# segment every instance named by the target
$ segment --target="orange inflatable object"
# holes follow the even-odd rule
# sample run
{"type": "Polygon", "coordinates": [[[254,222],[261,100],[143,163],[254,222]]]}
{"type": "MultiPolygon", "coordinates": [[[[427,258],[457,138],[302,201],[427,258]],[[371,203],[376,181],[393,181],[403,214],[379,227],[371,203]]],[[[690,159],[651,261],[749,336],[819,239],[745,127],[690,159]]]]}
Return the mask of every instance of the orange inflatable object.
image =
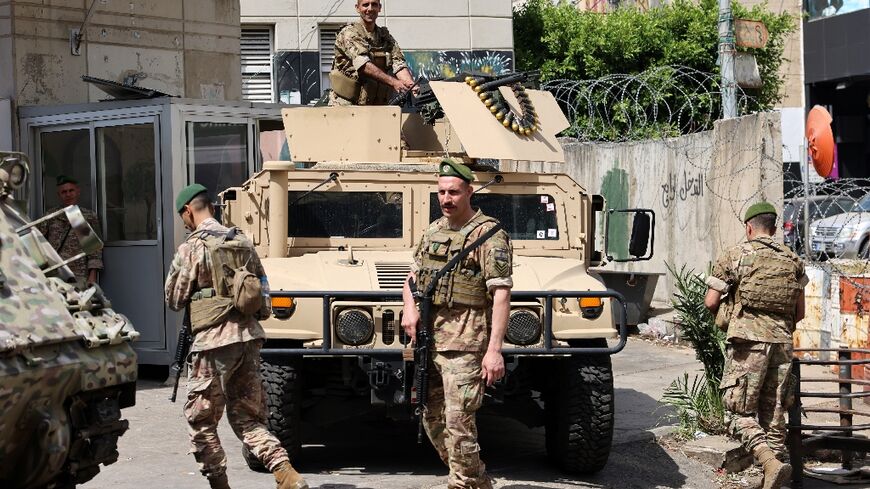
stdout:
{"type": "Polygon", "coordinates": [[[824,178],[828,178],[832,172],[834,160],[834,140],[831,127],[832,118],[827,110],[823,106],[816,105],[811,110],[808,116],[806,126],[806,134],[808,153],[810,158],[817,173],[824,178]]]}

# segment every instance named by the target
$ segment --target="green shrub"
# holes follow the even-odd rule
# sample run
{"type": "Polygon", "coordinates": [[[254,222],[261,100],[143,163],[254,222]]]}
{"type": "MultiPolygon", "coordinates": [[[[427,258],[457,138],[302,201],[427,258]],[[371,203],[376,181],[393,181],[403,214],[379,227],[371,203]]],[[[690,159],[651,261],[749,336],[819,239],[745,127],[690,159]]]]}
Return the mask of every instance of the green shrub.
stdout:
{"type": "MultiPolygon", "coordinates": [[[[608,14],[578,10],[568,2],[553,3],[549,0],[530,0],[514,11],[514,39],[517,70],[541,70],[542,82],[560,79],[589,80],[616,74],[636,75],[658,68],[679,66],[702,73],[718,74],[718,8],[716,0],[701,0],[697,3],[680,0],[646,11],[622,7],[608,14]]],[[[589,103],[614,110],[610,121],[578,114],[574,134],[590,133],[588,125],[597,125],[592,132],[606,134],[608,130],[620,135],[619,139],[644,139],[652,136],[663,137],[707,127],[721,112],[720,97],[709,95],[719,93],[718,76],[697,79],[692,76],[668,77],[667,71],[657,72],[664,74],[664,79],[643,79],[649,90],[632,91],[625,100],[635,107],[609,107],[612,103],[607,93],[591,93],[591,100],[575,100],[563,101],[583,108],[589,103]],[[664,106],[683,112],[680,116],[692,123],[681,123],[676,128],[668,110],[655,110],[664,106]],[[654,118],[637,131],[625,118],[645,119],[639,112],[654,118]]],[[[783,79],[779,76],[786,38],[796,29],[796,17],[788,13],[774,14],[763,4],[748,9],[735,2],[732,6],[734,17],[763,21],[770,32],[768,45],[763,49],[748,50],[756,56],[763,85],[759,90],[744,90],[748,97],[741,109],[746,113],[772,109],[782,98],[783,79]]]]}
{"type": "Polygon", "coordinates": [[[688,341],[695,351],[697,359],[704,365],[704,375],[696,375],[690,382],[688,373],[672,382],[663,395],[662,402],[676,410],[679,423],[679,432],[684,436],[689,437],[699,430],[711,434],[725,433],[724,410],[718,387],[722,376],[725,358],[726,336],[715,324],[713,317],[704,305],[704,298],[708,288],[702,277],[684,265],[678,270],[668,265],[668,269],[674,279],[677,290],[672,300],[673,307],[679,314],[680,337],[688,341]]]}

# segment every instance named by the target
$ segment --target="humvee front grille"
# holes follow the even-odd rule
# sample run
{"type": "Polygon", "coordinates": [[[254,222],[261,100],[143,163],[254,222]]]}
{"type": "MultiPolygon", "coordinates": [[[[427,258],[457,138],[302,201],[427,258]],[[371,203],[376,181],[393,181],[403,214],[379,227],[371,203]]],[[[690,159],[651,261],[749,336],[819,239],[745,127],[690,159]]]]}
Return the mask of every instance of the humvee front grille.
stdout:
{"type": "Polygon", "coordinates": [[[410,271],[410,265],[403,263],[375,263],[379,289],[401,289],[410,271]]]}

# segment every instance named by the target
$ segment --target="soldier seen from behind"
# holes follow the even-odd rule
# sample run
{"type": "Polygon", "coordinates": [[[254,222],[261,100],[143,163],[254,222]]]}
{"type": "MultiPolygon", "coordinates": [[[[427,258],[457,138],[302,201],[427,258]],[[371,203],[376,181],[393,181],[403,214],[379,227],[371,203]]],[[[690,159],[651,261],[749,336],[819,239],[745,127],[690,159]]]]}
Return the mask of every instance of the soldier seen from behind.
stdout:
{"type": "Polygon", "coordinates": [[[708,288],[704,303],[716,317],[716,324],[727,331],[727,357],[720,388],[727,413],[729,430],[753,455],[756,461],[763,466],[764,489],[780,488],[791,476],[791,467],[786,461],[785,439],[787,432],[785,413],[793,402],[794,379],[792,373],[793,341],[792,336],[797,322],[804,317],[804,287],[808,282],[802,262],[793,252],[773,239],[776,228],[776,209],[766,201],[751,205],[744,216],[745,230],[748,241],[726,250],[717,260],[707,281],[708,288]]]}
{"type": "MultiPolygon", "coordinates": [[[[502,347],[508,321],[512,280],[512,250],[508,234],[503,230],[499,230],[440,280],[434,291],[432,320],[423,325],[408,283],[403,288],[403,307],[402,325],[409,337],[416,338],[417,327],[431,328],[432,352],[430,357],[428,399],[423,421],[426,432],[442,460],[449,468],[448,488],[491,488],[492,484],[485,472],[477,440],[476,413],[481,406],[486,386],[502,378],[505,372],[502,347]]],[[[495,226],[498,221],[471,207],[473,173],[468,167],[454,160],[446,159],[439,165],[438,198],[443,217],[433,222],[425,233],[415,253],[411,276],[418,290],[425,290],[435,274],[453,257],[495,226]]]]}
{"type": "MultiPolygon", "coordinates": [[[[38,224],[37,228],[52,246],[64,260],[77,255],[82,252],[77,236],[65,214],[61,214],[45,222],[38,224]]],[[[57,194],[62,205],[48,210],[46,216],[64,207],[77,204],[88,223],[98,236],[101,235],[98,216],[91,210],[79,205],[81,193],[81,188],[76,180],[64,175],[56,176],[57,194]]],[[[68,266],[76,278],[76,285],[79,289],[83,289],[97,282],[98,274],[103,268],[102,251],[97,251],[72,262],[68,266]]]]}
{"type": "Polygon", "coordinates": [[[230,424],[247,449],[275,475],[278,489],[305,489],[309,486],[290,464],[286,450],[264,424],[267,417],[263,387],[259,374],[259,353],[266,335],[257,320],[268,316],[271,310],[265,273],[251,241],[236,228],[227,229],[217,221],[205,187],[196,183],[183,189],[176,198],[176,209],[186,228],[192,232],[178,248],[165,283],[165,299],[168,306],[177,311],[189,306],[191,331],[193,338],[188,366],[188,397],[183,410],[189,426],[192,451],[212,489],[229,489],[226,473],[227,459],[218,437],[217,427],[225,406],[230,424]]]}
{"type": "Polygon", "coordinates": [[[386,105],[392,93],[410,90],[414,85],[413,78],[401,49],[386,27],[377,26],[376,21],[381,9],[380,0],[356,0],[356,9],[361,19],[355,23],[344,26],[336,36],[333,67],[329,76],[332,89],[329,100],[329,105],[386,105]]]}

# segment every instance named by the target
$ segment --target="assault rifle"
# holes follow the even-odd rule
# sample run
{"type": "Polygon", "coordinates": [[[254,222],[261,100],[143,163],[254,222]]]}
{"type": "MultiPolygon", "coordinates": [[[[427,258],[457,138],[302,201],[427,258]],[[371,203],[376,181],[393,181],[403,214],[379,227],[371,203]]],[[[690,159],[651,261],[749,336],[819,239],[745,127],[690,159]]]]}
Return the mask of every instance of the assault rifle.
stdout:
{"type": "Polygon", "coordinates": [[[462,260],[478,248],[502,228],[501,222],[497,224],[469,245],[465,247],[439,270],[432,277],[425,290],[421,292],[412,278],[408,279],[409,288],[415,298],[419,299],[420,315],[420,322],[417,328],[414,349],[414,388],[416,392],[416,400],[411,402],[415,405],[415,414],[418,418],[418,443],[422,442],[424,412],[428,404],[428,370],[430,358],[431,335],[429,329],[431,321],[432,305],[434,290],[441,278],[448,273],[462,260]]]}
{"type": "Polygon", "coordinates": [[[172,391],[169,400],[174,403],[176,401],[177,393],[181,375],[191,346],[192,340],[190,332],[191,325],[190,318],[190,307],[188,306],[185,310],[184,318],[181,330],[179,332],[177,344],[173,363],[170,369],[170,375],[175,377],[172,391]]]}

